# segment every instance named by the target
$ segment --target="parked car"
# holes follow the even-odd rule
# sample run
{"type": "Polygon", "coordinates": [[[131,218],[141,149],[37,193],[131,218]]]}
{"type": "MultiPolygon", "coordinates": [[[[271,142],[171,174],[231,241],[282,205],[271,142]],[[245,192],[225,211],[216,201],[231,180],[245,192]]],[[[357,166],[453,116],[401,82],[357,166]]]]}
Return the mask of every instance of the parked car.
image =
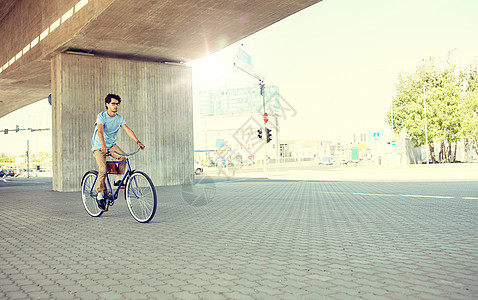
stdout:
{"type": "Polygon", "coordinates": [[[203,173],[204,170],[202,165],[198,163],[195,163],[194,166],[194,173],[197,175],[201,175],[199,174],[203,173]]]}
{"type": "Polygon", "coordinates": [[[206,164],[206,167],[215,167],[216,165],[214,161],[213,160],[209,160],[206,164]]]}
{"type": "Polygon", "coordinates": [[[253,164],[253,161],[249,159],[246,159],[242,160],[242,165],[245,166],[249,166],[253,164]]]}
{"type": "Polygon", "coordinates": [[[4,177],[5,175],[5,177],[9,176],[14,177],[15,175],[15,171],[12,169],[8,169],[4,171],[5,173],[4,177]]]}
{"type": "Polygon", "coordinates": [[[319,159],[319,164],[324,165],[332,165],[333,161],[332,161],[331,157],[323,157],[320,161],[319,159]]]}

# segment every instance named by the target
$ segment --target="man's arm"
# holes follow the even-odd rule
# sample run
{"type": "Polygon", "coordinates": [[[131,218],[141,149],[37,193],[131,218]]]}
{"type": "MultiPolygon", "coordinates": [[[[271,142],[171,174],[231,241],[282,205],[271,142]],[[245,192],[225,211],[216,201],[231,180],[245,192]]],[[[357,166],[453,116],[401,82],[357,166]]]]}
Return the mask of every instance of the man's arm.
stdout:
{"type": "Polygon", "coordinates": [[[145,145],[141,143],[137,137],[136,136],[134,132],[125,124],[120,127],[123,128],[129,137],[134,140],[141,149],[144,149],[145,147],[145,145]]]}
{"type": "Polygon", "coordinates": [[[97,123],[98,135],[99,142],[100,142],[102,147],[100,149],[101,152],[107,153],[109,149],[106,145],[104,138],[104,128],[103,124],[101,124],[97,123]]]}

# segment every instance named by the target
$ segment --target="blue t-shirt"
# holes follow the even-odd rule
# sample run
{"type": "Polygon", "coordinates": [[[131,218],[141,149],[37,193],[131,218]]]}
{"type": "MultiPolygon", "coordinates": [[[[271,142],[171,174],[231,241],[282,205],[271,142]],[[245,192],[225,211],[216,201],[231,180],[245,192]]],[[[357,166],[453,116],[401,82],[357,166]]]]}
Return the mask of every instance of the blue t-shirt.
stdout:
{"type": "Polygon", "coordinates": [[[102,124],[104,127],[104,137],[105,143],[107,147],[111,147],[116,144],[116,140],[117,136],[119,130],[122,125],[126,124],[125,120],[121,115],[117,114],[113,117],[110,117],[106,111],[102,111],[104,112],[99,113],[95,125],[95,130],[92,139],[92,151],[98,150],[102,148],[100,141],[99,141],[97,124],[102,124]]]}

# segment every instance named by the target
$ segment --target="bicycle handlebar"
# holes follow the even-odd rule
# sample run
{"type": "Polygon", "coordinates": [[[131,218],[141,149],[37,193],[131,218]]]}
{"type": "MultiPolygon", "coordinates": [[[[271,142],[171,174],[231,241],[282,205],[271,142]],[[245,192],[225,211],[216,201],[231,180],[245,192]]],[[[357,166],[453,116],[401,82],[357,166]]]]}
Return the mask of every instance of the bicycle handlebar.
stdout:
{"type": "Polygon", "coordinates": [[[131,156],[136,154],[141,149],[139,146],[138,148],[135,152],[129,153],[120,153],[116,151],[112,150],[108,150],[108,151],[107,155],[111,153],[112,152],[113,152],[119,155],[124,156],[131,156]]]}

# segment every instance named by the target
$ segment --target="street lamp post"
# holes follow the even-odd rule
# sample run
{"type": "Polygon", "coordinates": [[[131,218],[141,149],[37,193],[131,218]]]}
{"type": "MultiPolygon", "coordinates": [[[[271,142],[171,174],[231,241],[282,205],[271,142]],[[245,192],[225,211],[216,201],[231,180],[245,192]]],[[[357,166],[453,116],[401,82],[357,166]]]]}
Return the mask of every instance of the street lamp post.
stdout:
{"type": "Polygon", "coordinates": [[[427,119],[426,100],[426,88],[428,87],[432,87],[432,85],[430,84],[425,84],[424,86],[423,84],[424,104],[424,111],[425,127],[425,131],[426,149],[425,147],[426,153],[426,159],[427,166],[429,163],[429,151],[428,140],[427,119]]]}

